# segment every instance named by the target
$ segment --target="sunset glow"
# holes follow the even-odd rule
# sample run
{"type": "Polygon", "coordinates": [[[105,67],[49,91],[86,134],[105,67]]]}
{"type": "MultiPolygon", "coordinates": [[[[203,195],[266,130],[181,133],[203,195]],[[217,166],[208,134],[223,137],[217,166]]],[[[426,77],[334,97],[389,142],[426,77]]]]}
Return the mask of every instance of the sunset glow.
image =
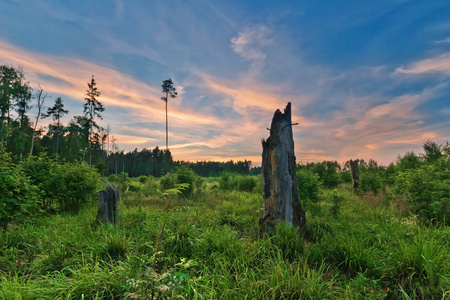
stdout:
{"type": "Polygon", "coordinates": [[[62,121],[67,124],[74,115],[81,115],[86,84],[94,74],[101,95],[99,99],[105,107],[101,126],[109,125],[120,149],[128,151],[165,146],[165,109],[161,91],[162,80],[172,78],[179,97],[168,102],[169,146],[175,160],[250,160],[257,165],[261,162],[261,139],[269,137],[268,129],[274,112],[292,102],[293,121],[300,124],[293,127],[297,162],[332,160],[343,162],[351,158],[374,159],[386,165],[408,151],[421,152],[423,142],[429,139],[439,143],[450,141],[450,38],[449,7],[442,2],[390,1],[328,3],[339,8],[331,15],[326,5],[284,2],[177,1],[173,2],[96,1],[89,13],[85,11],[89,1],[7,1],[0,2],[0,65],[22,66],[27,80],[36,89],[38,82],[51,96],[48,105],[57,97],[63,97],[69,113],[62,121]]]}

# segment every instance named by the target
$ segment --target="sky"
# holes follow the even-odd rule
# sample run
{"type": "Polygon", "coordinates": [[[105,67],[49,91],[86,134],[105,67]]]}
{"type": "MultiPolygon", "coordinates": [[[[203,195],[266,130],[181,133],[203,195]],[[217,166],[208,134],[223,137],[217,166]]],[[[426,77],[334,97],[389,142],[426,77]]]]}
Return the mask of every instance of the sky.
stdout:
{"type": "MultiPolygon", "coordinates": [[[[43,106],[52,106],[54,99],[61,96],[69,113],[62,121],[68,123],[73,116],[82,115],[87,83],[94,74],[105,110],[100,125],[109,126],[119,148],[128,151],[145,148],[165,147],[165,103],[161,99],[161,81],[171,78],[179,96],[168,103],[169,132],[169,147],[175,160],[251,160],[255,166],[261,163],[261,139],[268,137],[271,120],[276,109],[283,110],[288,102],[292,103],[292,121],[300,125],[293,126],[296,162],[314,162],[326,160],[373,159],[386,165],[408,151],[423,152],[422,145],[427,139],[442,144],[450,140],[450,4],[448,0],[419,1],[396,0],[352,1],[298,1],[152,0],[59,0],[0,0],[0,65],[21,66],[32,87],[36,88],[38,83],[50,96],[43,106]]],[[[36,114],[36,106],[29,113],[36,114]]]]}

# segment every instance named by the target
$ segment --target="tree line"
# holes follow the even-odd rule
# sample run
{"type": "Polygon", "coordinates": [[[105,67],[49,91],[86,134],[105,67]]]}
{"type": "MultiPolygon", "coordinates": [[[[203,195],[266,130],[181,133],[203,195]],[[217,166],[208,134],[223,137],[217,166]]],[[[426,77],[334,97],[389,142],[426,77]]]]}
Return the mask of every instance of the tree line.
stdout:
{"type": "Polygon", "coordinates": [[[83,161],[96,167],[104,175],[126,172],[131,176],[151,175],[157,177],[165,174],[175,167],[183,164],[188,165],[198,174],[202,176],[218,176],[221,172],[226,171],[247,174],[251,172],[251,161],[225,162],[196,162],[174,161],[168,145],[168,126],[167,101],[177,96],[172,80],[164,80],[161,86],[162,98],[166,106],[166,149],[162,150],[157,146],[153,149],[145,149],[128,152],[120,150],[113,135],[112,136],[109,127],[105,128],[99,125],[98,121],[103,119],[104,106],[99,100],[101,94],[93,75],[88,83],[85,93],[82,114],[73,116],[67,124],[62,123],[62,118],[70,113],[65,107],[63,98],[59,96],[47,107],[50,97],[38,83],[36,89],[32,88],[30,82],[26,80],[23,68],[4,65],[0,65],[0,150],[10,153],[14,161],[20,161],[26,156],[39,155],[43,153],[56,156],[67,162],[83,161]],[[51,118],[51,122],[46,129],[39,125],[42,119],[51,118]],[[34,104],[38,110],[35,117],[31,118],[29,113],[34,104]]]}

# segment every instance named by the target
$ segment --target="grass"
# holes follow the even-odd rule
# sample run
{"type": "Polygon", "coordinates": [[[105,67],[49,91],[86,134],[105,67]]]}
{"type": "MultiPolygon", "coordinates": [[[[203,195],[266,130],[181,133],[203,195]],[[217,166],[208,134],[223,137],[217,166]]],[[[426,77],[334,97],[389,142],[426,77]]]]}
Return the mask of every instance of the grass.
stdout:
{"type": "Polygon", "coordinates": [[[259,237],[258,219],[262,216],[262,198],[259,193],[228,191],[208,188],[216,183],[209,178],[207,187],[187,199],[180,196],[165,197],[145,190],[145,186],[122,195],[120,211],[120,224],[115,226],[95,223],[96,204],[86,208],[76,215],[52,215],[18,224],[11,224],[0,236],[0,299],[168,299],[177,297],[181,299],[448,299],[450,295],[450,229],[444,226],[420,223],[413,217],[405,217],[381,195],[356,195],[346,186],[323,192],[319,202],[307,204],[307,240],[301,239],[293,228],[282,224],[277,227],[277,234],[259,237]]]}

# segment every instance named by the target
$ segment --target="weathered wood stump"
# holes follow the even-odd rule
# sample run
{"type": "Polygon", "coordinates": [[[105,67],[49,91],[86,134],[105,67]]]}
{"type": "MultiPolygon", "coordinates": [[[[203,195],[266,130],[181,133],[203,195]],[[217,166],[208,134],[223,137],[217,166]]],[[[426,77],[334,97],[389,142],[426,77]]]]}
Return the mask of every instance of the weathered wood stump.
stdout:
{"type": "Polygon", "coordinates": [[[259,221],[260,228],[261,232],[273,231],[277,223],[284,222],[298,227],[302,234],[306,235],[305,224],[306,226],[305,213],[302,209],[299,197],[298,182],[296,174],[296,160],[294,152],[294,145],[292,129],[291,113],[291,103],[289,102],[286,107],[283,114],[280,110],[276,110],[271,125],[269,138],[266,140],[262,140],[263,153],[262,154],[262,175],[263,203],[264,215],[259,221]]]}
{"type": "Polygon", "coordinates": [[[352,177],[353,183],[353,187],[355,190],[358,189],[359,185],[359,159],[355,160],[356,161],[350,160],[349,162],[351,170],[352,177]]]}
{"type": "Polygon", "coordinates": [[[98,209],[97,220],[106,223],[110,223],[117,224],[119,220],[119,213],[118,209],[119,201],[119,193],[117,189],[107,181],[103,179],[103,181],[110,187],[104,191],[100,191],[99,196],[99,204],[98,209]]]}

